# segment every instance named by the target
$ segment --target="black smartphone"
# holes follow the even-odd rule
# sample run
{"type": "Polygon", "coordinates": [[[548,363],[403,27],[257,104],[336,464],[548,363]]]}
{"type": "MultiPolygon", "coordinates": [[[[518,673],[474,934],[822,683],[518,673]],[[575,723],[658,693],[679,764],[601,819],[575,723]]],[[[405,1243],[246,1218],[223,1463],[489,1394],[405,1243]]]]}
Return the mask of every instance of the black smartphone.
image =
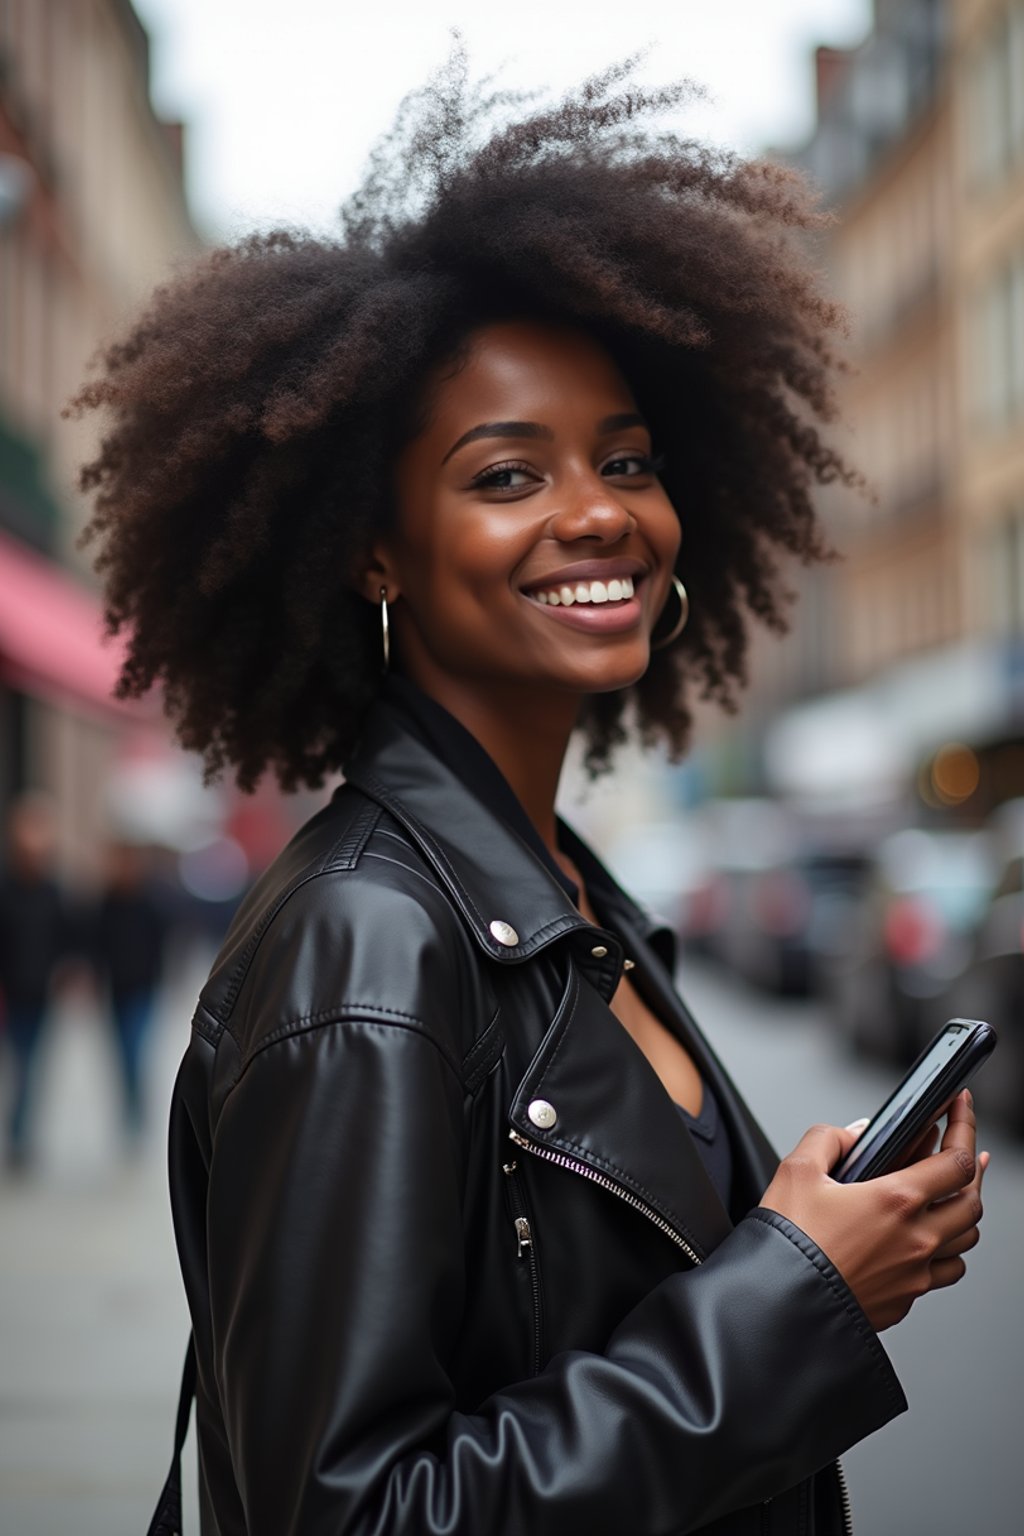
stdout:
{"type": "Polygon", "coordinates": [[[934,1123],[995,1047],[997,1035],[991,1025],[982,1021],[958,1018],[949,1021],[917,1059],[888,1100],[880,1107],[847,1155],[830,1175],[839,1182],[856,1182],[887,1173],[927,1127],[934,1123]]]}

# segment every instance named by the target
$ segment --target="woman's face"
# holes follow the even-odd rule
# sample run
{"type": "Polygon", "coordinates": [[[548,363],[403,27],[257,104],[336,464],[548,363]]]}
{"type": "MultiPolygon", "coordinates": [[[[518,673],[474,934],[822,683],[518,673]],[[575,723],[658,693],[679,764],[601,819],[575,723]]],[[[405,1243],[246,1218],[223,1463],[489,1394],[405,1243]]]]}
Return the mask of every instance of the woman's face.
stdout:
{"type": "Polygon", "coordinates": [[[397,531],[384,552],[392,629],[403,670],[442,702],[450,689],[555,691],[579,695],[622,688],[636,681],[648,666],[651,631],[666,601],[680,536],[679,520],[652,467],[650,433],[621,374],[605,350],[584,332],[535,322],[511,321],[487,325],[472,335],[468,360],[452,375],[431,381],[429,426],[402,451],[397,466],[397,531]]]}

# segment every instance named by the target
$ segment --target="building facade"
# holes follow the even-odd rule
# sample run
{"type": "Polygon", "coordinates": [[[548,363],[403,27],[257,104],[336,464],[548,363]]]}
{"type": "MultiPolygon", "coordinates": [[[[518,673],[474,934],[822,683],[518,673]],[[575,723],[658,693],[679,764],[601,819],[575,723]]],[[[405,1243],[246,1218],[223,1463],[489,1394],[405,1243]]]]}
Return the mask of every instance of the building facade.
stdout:
{"type": "Polygon", "coordinates": [[[200,250],[182,184],[182,125],[159,120],[149,97],[149,40],[129,0],[0,0],[0,807],[29,786],[50,792],[60,815],[62,853],[70,866],[87,864],[99,824],[105,772],[118,742],[142,716],[110,700],[118,652],[100,645],[99,601],[84,557],[75,546],[86,512],[74,486],[77,465],[88,456],[95,424],[61,420],[61,409],[83,380],[88,359],[157,282],[200,250]]]}
{"type": "MultiPolygon", "coordinates": [[[[841,788],[852,794],[894,793],[919,779],[922,762],[954,741],[981,752],[1021,737],[1024,696],[1024,0],[876,0],[871,31],[856,49],[817,51],[817,123],[808,143],[789,157],[812,178],[839,219],[817,251],[830,289],[849,309],[851,373],[841,384],[842,429],[834,437],[871,483],[871,499],[830,491],[821,495],[820,510],[842,559],[827,569],[802,574],[793,633],[783,645],[757,644],[752,708],[744,717],[746,784],[798,794],[841,788]]],[[[1016,786],[1012,771],[982,780],[974,807],[978,816],[1024,787],[1024,756],[1016,786]]]]}

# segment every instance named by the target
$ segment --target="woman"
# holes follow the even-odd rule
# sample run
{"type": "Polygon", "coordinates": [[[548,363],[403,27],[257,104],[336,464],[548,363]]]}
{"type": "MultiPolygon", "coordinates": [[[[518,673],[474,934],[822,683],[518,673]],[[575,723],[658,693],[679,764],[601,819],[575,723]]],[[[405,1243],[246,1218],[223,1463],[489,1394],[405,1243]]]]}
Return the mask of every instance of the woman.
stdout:
{"type": "MultiPolygon", "coordinates": [[[[346,783],[294,839],[243,904],[201,997],[171,1109],[171,1201],[193,1325],[203,1531],[210,1536],[437,1533],[839,1533],[849,1519],[835,1456],[906,1406],[877,1336],[921,1294],[959,1279],[981,1215],[971,1106],[958,1100],[941,1150],[870,1186],[838,1186],[827,1175],[855,1133],[816,1126],[781,1165],[672,987],[673,947],[554,814],[555,789],[571,732],[583,731],[593,767],[606,766],[628,703],[644,738],[684,743],[686,678],[721,699],[743,672],[745,608],[778,624],[774,551],[820,554],[809,485],[851,474],[800,412],[829,414],[827,331],[836,318],[778,232],[814,219],[786,173],[710,156],[649,127],[648,114],[680,94],[645,97],[614,70],[561,104],[482,134],[490,106],[466,93],[457,63],[412,103],[347,209],[339,245],[280,236],[246,242],[163,294],[85,397],[116,417],[86,484],[98,487],[111,624],[132,629],[124,692],[162,682],[183,741],[249,786],[270,766],[287,787],[343,766],[346,783]]],[[[173,1473],[157,1530],[178,1528],[173,1473]]]]}

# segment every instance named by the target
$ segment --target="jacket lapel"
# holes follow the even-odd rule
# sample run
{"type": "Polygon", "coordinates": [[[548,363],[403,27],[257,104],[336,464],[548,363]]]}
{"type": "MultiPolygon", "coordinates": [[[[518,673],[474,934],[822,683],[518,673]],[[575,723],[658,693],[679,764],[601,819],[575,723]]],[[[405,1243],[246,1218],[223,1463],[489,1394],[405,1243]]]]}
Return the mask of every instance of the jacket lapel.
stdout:
{"type": "Polygon", "coordinates": [[[670,1227],[700,1258],[712,1250],[729,1231],[731,1222],[706,1173],[679,1112],[646,1059],[597,991],[573,968],[562,1007],[515,1092],[510,1118],[515,1131],[550,1160],[576,1163],[670,1227]],[[538,1105],[549,1106],[556,1119],[541,1125],[531,1110],[538,1105]]]}

